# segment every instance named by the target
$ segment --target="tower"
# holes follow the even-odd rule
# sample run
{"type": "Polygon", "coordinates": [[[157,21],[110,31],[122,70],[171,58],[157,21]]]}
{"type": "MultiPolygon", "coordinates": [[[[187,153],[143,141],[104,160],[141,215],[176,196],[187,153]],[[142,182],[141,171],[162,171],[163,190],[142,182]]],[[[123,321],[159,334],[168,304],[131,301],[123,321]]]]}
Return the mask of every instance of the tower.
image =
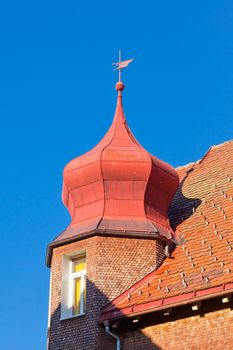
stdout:
{"type": "Polygon", "coordinates": [[[110,338],[106,336],[103,329],[98,323],[98,316],[101,308],[106,304],[161,264],[165,256],[169,254],[170,247],[178,242],[177,234],[170,225],[168,217],[168,207],[178,187],[179,179],[175,169],[169,165],[148,153],[137,141],[128,127],[125,117],[122,104],[122,93],[125,85],[120,81],[116,84],[117,96],[117,102],[115,114],[111,127],[103,138],[91,151],[71,161],[64,169],[62,199],[71,216],[71,222],[67,229],[49,244],[47,252],[47,264],[51,269],[51,286],[50,291],[48,345],[48,350],[99,349],[114,349],[115,345],[110,338]]]}

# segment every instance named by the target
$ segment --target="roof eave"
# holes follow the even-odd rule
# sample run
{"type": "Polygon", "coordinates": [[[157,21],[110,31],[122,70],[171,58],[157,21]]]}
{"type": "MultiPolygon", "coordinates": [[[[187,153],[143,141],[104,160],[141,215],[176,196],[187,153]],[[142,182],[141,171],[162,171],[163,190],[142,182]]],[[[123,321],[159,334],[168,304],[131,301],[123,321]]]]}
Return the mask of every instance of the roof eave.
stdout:
{"type": "Polygon", "coordinates": [[[136,305],[131,306],[123,309],[119,309],[115,308],[104,313],[104,311],[101,312],[99,318],[99,323],[102,323],[107,320],[111,322],[117,320],[125,318],[129,318],[141,315],[150,314],[148,313],[157,312],[172,307],[176,307],[200,301],[217,297],[232,293],[233,293],[233,282],[232,282],[214,287],[209,288],[190,292],[183,294],[171,297],[152,301],[147,303],[136,305]]]}
{"type": "Polygon", "coordinates": [[[53,241],[47,246],[45,264],[46,262],[46,266],[50,268],[51,266],[52,253],[53,249],[64,245],[95,236],[104,236],[125,237],[137,238],[150,239],[157,239],[166,240],[163,236],[158,233],[153,232],[131,231],[122,230],[100,229],[95,229],[90,231],[77,234],[78,235],[74,236],[68,238],[55,241],[53,241]]]}

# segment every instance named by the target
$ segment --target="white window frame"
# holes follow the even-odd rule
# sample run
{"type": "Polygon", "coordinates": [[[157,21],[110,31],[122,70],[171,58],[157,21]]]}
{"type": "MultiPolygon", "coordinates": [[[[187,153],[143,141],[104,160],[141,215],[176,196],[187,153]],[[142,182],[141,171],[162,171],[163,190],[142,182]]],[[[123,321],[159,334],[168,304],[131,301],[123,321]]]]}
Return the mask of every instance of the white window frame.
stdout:
{"type": "MultiPolygon", "coordinates": [[[[72,315],[73,317],[76,316],[84,315],[85,313],[85,307],[84,302],[85,302],[84,298],[85,282],[86,273],[86,269],[78,272],[72,272],[73,262],[74,264],[73,260],[75,260],[77,258],[84,256],[84,253],[83,255],[72,257],[74,258],[70,259],[70,264],[69,268],[70,272],[70,277],[69,286],[70,284],[69,293],[69,303],[71,311],[71,313],[72,313],[72,309],[74,297],[75,287],[75,279],[80,277],[81,279],[81,287],[80,306],[80,313],[76,314],[72,314],[72,315]]],[[[86,256],[85,254],[85,258],[86,260],[86,256]]]]}
{"type": "Polygon", "coordinates": [[[85,315],[86,310],[84,294],[85,289],[86,285],[86,277],[87,273],[86,269],[81,271],[76,272],[72,272],[73,260],[83,256],[86,258],[86,251],[79,251],[74,253],[70,254],[63,255],[62,264],[62,286],[61,309],[61,320],[80,316],[85,315]],[[79,277],[81,278],[81,290],[80,309],[80,313],[74,315],[72,311],[74,296],[75,284],[75,279],[79,277]]]}

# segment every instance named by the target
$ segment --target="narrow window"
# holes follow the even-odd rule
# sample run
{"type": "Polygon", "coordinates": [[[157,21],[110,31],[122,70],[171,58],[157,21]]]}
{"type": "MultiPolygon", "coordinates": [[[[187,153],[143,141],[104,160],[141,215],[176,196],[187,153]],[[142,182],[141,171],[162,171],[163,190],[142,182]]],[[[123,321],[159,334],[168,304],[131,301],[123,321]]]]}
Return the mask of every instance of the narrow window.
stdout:
{"type": "Polygon", "coordinates": [[[69,256],[65,255],[63,256],[62,279],[62,291],[61,314],[61,319],[66,319],[68,318],[85,314],[86,310],[86,253],[70,255],[69,256]]]}
{"type": "Polygon", "coordinates": [[[85,255],[84,255],[73,258],[71,261],[71,271],[70,292],[70,298],[71,302],[72,316],[77,315],[83,314],[85,313],[86,305],[86,259],[85,255]]]}

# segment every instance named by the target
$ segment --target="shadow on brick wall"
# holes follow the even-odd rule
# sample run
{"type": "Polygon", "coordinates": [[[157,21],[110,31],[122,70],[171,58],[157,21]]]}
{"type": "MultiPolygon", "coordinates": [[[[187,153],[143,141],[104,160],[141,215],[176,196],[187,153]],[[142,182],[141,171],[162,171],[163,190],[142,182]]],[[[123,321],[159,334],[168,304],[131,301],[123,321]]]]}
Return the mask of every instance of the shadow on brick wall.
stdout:
{"type": "MultiPolygon", "coordinates": [[[[50,327],[48,331],[48,350],[112,350],[116,349],[116,344],[112,337],[106,334],[103,325],[98,324],[98,318],[101,306],[102,307],[110,301],[90,280],[87,280],[87,307],[86,314],[82,316],[61,320],[61,305],[58,306],[51,316],[50,327]]],[[[143,349],[150,350],[163,350],[154,343],[138,329],[137,334],[133,333],[131,338],[128,334],[125,340],[123,333],[125,334],[126,329],[122,330],[121,326],[118,328],[112,330],[115,334],[119,335],[121,339],[121,350],[139,350],[143,349]]],[[[129,330],[133,323],[129,321],[129,330]]]]}

